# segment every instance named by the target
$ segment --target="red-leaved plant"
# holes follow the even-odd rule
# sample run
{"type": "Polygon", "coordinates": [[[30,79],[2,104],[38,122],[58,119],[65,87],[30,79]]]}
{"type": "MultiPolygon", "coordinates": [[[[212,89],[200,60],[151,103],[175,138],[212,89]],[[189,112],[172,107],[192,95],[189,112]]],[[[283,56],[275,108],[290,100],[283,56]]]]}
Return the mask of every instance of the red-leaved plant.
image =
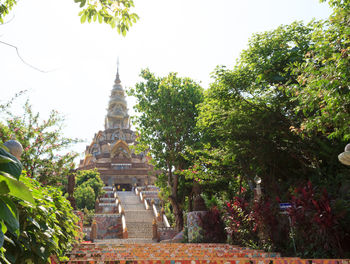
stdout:
{"type": "Polygon", "coordinates": [[[291,218],[291,223],[295,234],[297,251],[304,257],[319,257],[323,255],[325,257],[340,257],[344,255],[342,239],[343,234],[339,227],[339,221],[343,216],[340,214],[337,215],[332,209],[330,197],[325,189],[318,193],[316,189],[312,186],[311,182],[307,182],[306,186],[296,188],[291,198],[291,203],[292,207],[287,210],[291,218]]]}

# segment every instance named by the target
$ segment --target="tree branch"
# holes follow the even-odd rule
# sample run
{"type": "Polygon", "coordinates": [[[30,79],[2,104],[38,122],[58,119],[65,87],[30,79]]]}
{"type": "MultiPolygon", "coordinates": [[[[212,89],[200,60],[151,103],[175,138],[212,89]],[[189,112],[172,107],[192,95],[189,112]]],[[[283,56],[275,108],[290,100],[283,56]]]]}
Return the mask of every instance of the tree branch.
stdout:
{"type": "Polygon", "coordinates": [[[43,73],[47,73],[51,71],[49,71],[43,70],[38,68],[27,62],[22,58],[17,47],[11,44],[0,40],[0,43],[4,45],[6,45],[15,49],[17,54],[17,55],[23,63],[32,68],[38,71],[43,73]]]}
{"type": "Polygon", "coordinates": [[[12,18],[5,22],[0,24],[0,26],[6,25],[7,24],[11,22],[15,17],[15,15],[13,15],[12,18]]]}

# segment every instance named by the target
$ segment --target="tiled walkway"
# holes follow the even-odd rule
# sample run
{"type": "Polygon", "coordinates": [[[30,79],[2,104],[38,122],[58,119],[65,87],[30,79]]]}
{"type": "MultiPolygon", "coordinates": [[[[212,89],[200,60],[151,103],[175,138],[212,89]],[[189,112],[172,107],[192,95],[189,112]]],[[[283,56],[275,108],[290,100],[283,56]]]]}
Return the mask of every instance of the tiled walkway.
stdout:
{"type": "Polygon", "coordinates": [[[173,261],[182,263],[190,261],[195,261],[196,264],[199,261],[212,261],[226,263],[240,259],[259,259],[263,260],[273,259],[279,257],[279,253],[268,253],[258,250],[252,250],[247,248],[237,247],[225,244],[183,244],[179,243],[167,244],[148,243],[128,244],[96,243],[98,244],[82,244],[73,251],[70,257],[70,263],[114,263],[114,261],[130,261],[140,263],[152,261],[152,263],[163,263],[166,261],[170,263],[173,261]]]}

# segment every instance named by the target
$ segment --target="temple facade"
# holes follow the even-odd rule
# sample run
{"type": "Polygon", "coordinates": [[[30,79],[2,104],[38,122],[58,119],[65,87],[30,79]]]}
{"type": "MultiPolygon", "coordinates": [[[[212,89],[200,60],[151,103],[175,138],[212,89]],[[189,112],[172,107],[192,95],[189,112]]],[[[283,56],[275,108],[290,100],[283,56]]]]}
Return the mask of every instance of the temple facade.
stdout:
{"type": "Polygon", "coordinates": [[[121,189],[130,190],[135,185],[142,185],[152,184],[155,180],[155,174],[152,167],[149,163],[149,157],[144,153],[136,154],[132,148],[136,143],[136,133],[130,129],[130,118],[128,114],[127,104],[124,91],[119,76],[119,68],[118,66],[116,77],[110,97],[108,105],[107,114],[105,118],[105,129],[96,133],[90,145],[86,146],[85,158],[80,161],[79,170],[84,170],[97,168],[100,173],[101,177],[105,184],[111,186],[115,185],[121,189]]]}

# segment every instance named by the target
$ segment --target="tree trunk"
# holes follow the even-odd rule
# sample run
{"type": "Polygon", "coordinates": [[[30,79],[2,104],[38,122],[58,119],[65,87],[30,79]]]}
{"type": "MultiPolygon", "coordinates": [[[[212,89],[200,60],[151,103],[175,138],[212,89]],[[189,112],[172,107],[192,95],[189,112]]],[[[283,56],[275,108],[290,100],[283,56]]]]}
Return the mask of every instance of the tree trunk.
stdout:
{"type": "MultiPolygon", "coordinates": [[[[175,217],[176,225],[176,230],[180,232],[183,228],[184,224],[183,217],[183,212],[181,206],[182,205],[178,202],[178,198],[177,194],[179,177],[177,174],[172,174],[172,179],[171,192],[172,192],[170,196],[169,197],[170,202],[173,208],[173,212],[175,217]]],[[[168,172],[171,173],[171,171],[168,172]]]]}
{"type": "Polygon", "coordinates": [[[182,230],[184,226],[183,216],[183,212],[179,203],[175,200],[173,196],[169,196],[170,201],[173,208],[173,212],[175,217],[176,226],[176,230],[179,232],[182,231],[182,230]]]}

